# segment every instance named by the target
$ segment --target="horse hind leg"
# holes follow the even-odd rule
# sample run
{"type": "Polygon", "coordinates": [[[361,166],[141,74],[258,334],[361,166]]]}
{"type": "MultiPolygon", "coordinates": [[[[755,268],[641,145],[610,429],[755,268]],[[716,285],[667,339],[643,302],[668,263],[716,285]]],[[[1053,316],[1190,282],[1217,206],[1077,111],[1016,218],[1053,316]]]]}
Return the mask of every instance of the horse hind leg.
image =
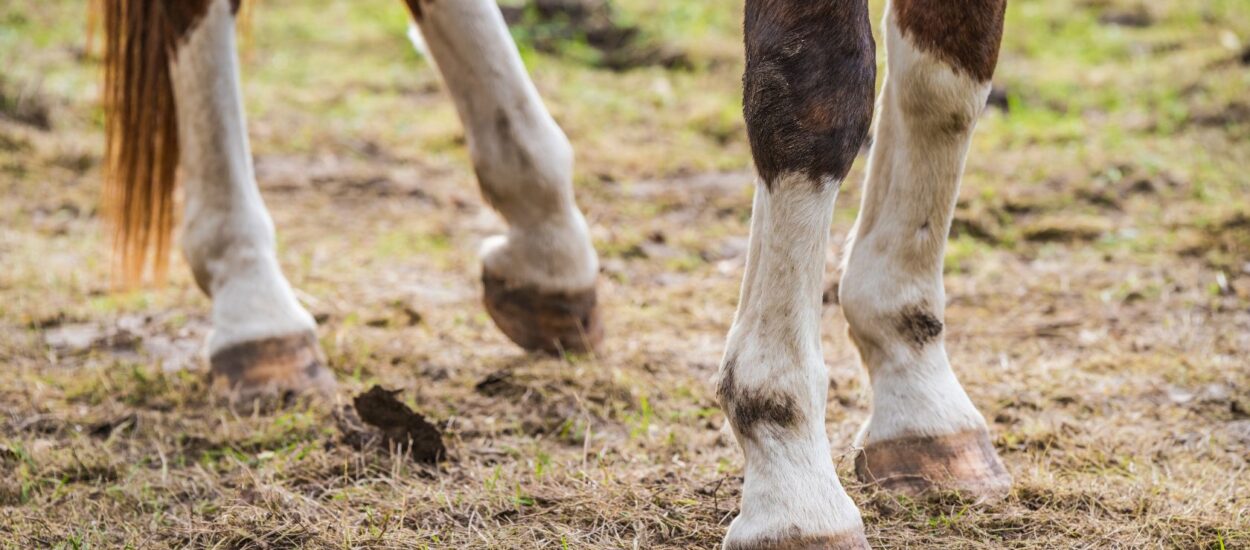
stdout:
{"type": "Polygon", "coordinates": [[[485,307],[499,328],[521,347],[553,353],[590,350],[602,337],[596,291],[598,261],[583,215],[575,202],[572,183],[573,151],[565,135],[548,113],[527,73],[497,5],[491,0],[462,0],[452,1],[406,0],[414,20],[454,102],[465,129],[472,161],[483,197],[508,222],[508,233],[488,239],[482,247],[484,296],[485,307]]]}
{"type": "MultiPolygon", "coordinates": [[[[178,160],[185,189],[185,211],[181,245],[198,285],[212,300],[212,329],[207,346],[214,389],[234,399],[248,399],[265,394],[331,390],[335,383],[323,360],[311,315],[299,304],[276,258],[274,227],[254,179],[241,96],[234,32],[234,16],[239,0],[160,0],[161,6],[152,1],[120,0],[122,13],[136,14],[138,10],[159,10],[148,23],[159,24],[166,34],[163,40],[142,45],[171,52],[165,67],[147,67],[147,78],[166,70],[175,109],[162,115],[176,120],[178,160]]],[[[121,147],[143,147],[145,136],[131,135],[121,147]]]]}

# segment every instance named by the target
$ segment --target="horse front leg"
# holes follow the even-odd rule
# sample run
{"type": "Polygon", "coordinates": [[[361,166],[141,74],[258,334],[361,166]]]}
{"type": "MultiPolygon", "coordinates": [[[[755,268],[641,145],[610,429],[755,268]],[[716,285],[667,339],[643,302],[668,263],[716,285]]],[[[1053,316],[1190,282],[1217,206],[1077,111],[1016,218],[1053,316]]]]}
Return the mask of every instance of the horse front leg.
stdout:
{"type": "Polygon", "coordinates": [[[975,123],[986,102],[1002,30],[1004,0],[971,0],[957,4],[936,0],[892,0],[885,21],[888,61],[864,197],[840,286],[840,299],[853,340],[872,381],[872,415],[859,435],[860,454],[855,463],[860,479],[888,489],[913,494],[935,489],[957,490],[979,498],[995,498],[1008,492],[1012,481],[992,446],[986,423],[956,378],[944,346],[943,257],[964,163],[975,123]]]}
{"type": "Polygon", "coordinates": [[[867,548],[860,513],[843,488],[835,470],[825,424],[828,379],[820,338],[822,278],[835,197],[866,136],[872,119],[875,51],[865,0],[747,0],[745,15],[746,67],[743,80],[745,118],[759,179],[755,191],[747,264],[739,302],[721,367],[717,396],[746,459],[741,507],[723,542],[726,549],[867,548]]]}

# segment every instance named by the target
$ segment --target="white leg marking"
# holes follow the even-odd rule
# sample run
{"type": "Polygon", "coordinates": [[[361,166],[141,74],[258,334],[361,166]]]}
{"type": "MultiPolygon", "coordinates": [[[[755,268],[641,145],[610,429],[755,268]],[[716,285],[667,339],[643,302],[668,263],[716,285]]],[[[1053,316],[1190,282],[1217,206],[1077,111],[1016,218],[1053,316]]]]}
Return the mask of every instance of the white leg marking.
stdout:
{"type": "Polygon", "coordinates": [[[509,222],[509,233],[486,240],[481,249],[486,270],[508,278],[511,284],[532,285],[546,291],[582,290],[594,285],[599,265],[584,218],[574,200],[572,181],[573,151],[565,135],[548,113],[526,71],[497,5],[491,0],[424,1],[418,23],[429,52],[435,60],[466,129],[468,145],[484,198],[509,222]]]}
{"type": "Polygon", "coordinates": [[[860,437],[860,444],[911,436],[930,436],[985,429],[985,421],[968,398],[951,369],[944,346],[942,321],[945,299],[942,283],[943,255],[971,133],[989,90],[989,84],[977,82],[915,47],[901,34],[892,17],[893,10],[886,16],[888,72],[881,95],[863,203],[848,248],[839,295],[854,340],[873,382],[873,412],[860,437]]]}
{"type": "Polygon", "coordinates": [[[803,175],[791,173],[778,176],[770,191],[757,184],[752,215],[749,256],[737,313],[729,335],[719,395],[745,456],[745,476],[741,513],[730,527],[725,546],[770,540],[782,535],[793,538],[854,533],[862,529],[861,517],[836,476],[824,423],[828,380],[821,350],[820,319],[823,268],[833,208],[838,189],[838,181],[815,182],[803,175]]]}
{"type": "Polygon", "coordinates": [[[308,331],[316,328],[312,316],[298,303],[276,260],[274,226],[255,183],[242,103],[233,20],[229,0],[215,0],[179,49],[171,70],[176,99],[186,208],[181,247],[200,287],[212,297],[212,333],[209,338],[209,354],[236,344],[308,331]]]}

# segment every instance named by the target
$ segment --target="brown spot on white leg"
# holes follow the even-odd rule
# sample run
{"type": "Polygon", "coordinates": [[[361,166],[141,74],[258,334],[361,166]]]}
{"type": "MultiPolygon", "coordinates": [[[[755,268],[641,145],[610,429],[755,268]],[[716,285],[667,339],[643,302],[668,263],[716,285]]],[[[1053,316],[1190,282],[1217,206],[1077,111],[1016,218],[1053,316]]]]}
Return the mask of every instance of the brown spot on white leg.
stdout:
{"type": "Polygon", "coordinates": [[[804,417],[793,394],[774,389],[755,387],[740,387],[735,380],[736,358],[729,358],[723,367],[717,393],[722,408],[732,421],[732,425],[742,436],[752,438],[758,430],[767,428],[782,431],[794,429],[804,417]]]}
{"type": "Polygon", "coordinates": [[[565,352],[586,352],[601,342],[603,334],[598,307],[595,287],[579,291],[544,291],[532,286],[510,286],[507,280],[484,271],[482,278],[484,289],[484,303],[488,312],[499,328],[515,343],[528,350],[538,350],[554,354],[565,352]]]}
{"type": "Polygon", "coordinates": [[[954,490],[968,496],[984,500],[993,500],[1003,497],[1010,489],[1011,477],[999,459],[986,431],[981,429],[936,436],[916,436],[876,442],[866,445],[855,459],[856,474],[862,482],[875,484],[886,490],[915,495],[932,490],[954,490]]]}
{"type": "Polygon", "coordinates": [[[234,399],[246,401],[265,395],[301,394],[311,392],[329,393],[335,386],[334,376],[327,368],[315,335],[311,333],[301,333],[236,344],[217,351],[210,358],[210,378],[214,391],[234,399]]]}
{"type": "Polygon", "coordinates": [[[921,348],[938,338],[943,332],[943,322],[929,310],[927,303],[922,303],[906,307],[899,314],[897,329],[907,340],[917,348],[921,348]]]}

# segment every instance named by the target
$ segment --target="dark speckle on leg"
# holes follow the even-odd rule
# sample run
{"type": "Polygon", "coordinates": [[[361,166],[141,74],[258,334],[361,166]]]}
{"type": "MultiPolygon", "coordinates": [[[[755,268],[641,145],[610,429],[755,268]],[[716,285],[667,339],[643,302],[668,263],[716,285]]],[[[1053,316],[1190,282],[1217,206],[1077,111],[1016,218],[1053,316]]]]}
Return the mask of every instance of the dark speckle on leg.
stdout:
{"type": "Polygon", "coordinates": [[[717,393],[720,404],[736,430],[744,437],[753,438],[760,426],[767,425],[780,429],[791,429],[801,421],[802,415],[794,395],[768,387],[741,387],[737,382],[735,372],[738,367],[736,356],[731,356],[726,361],[722,371],[717,393]]]}
{"type": "Polygon", "coordinates": [[[970,133],[973,123],[972,114],[960,110],[949,114],[947,119],[940,127],[941,131],[949,136],[962,137],[970,133]]]}
{"type": "Polygon", "coordinates": [[[918,348],[923,347],[940,336],[943,330],[943,323],[937,316],[929,311],[928,304],[923,302],[905,308],[900,312],[897,329],[906,339],[918,348]]]}

